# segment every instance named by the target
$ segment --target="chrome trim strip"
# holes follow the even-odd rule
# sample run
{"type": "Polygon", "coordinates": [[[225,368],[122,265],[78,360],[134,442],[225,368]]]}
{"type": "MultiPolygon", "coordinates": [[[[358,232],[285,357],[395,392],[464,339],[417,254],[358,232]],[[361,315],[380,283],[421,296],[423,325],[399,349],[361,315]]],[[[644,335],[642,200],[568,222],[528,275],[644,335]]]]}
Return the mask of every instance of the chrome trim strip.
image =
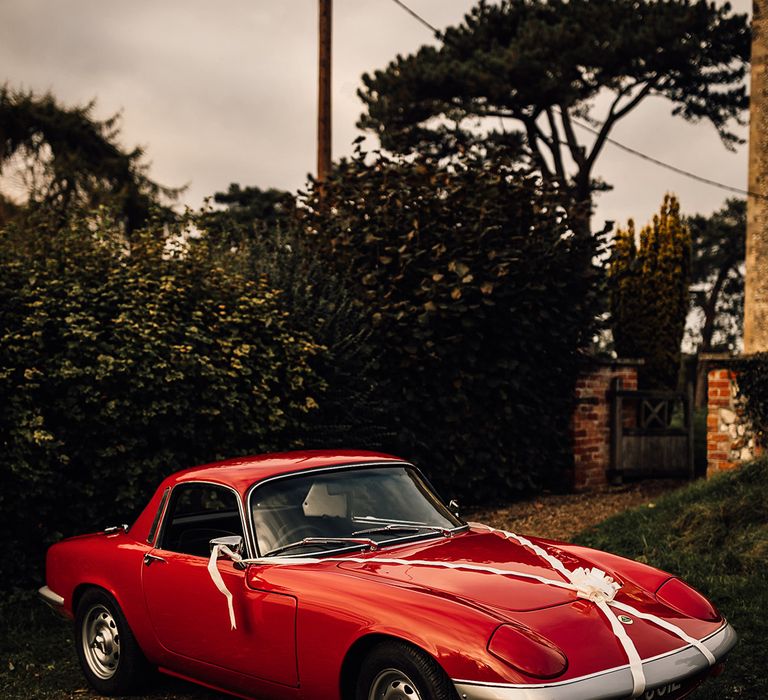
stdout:
{"type": "MultiPolygon", "coordinates": [[[[362,467],[381,467],[396,466],[412,468],[433,492],[437,496],[429,481],[415,465],[402,460],[389,460],[385,461],[357,462],[345,464],[332,465],[327,467],[312,468],[276,475],[254,483],[248,489],[246,493],[246,505],[248,512],[247,520],[253,534],[254,548],[257,559],[262,556],[258,548],[258,541],[253,520],[253,512],[251,506],[251,499],[254,492],[257,488],[274,481],[284,479],[331,471],[340,471],[362,467]]],[[[425,533],[390,540],[386,543],[378,543],[387,547],[404,540],[411,541],[417,541],[427,533],[425,533]]],[[[338,549],[324,551],[317,554],[324,557],[360,548],[358,547],[346,547],[338,549]]],[[[453,534],[469,530],[470,526],[467,522],[460,526],[449,530],[453,534]]],[[[307,555],[297,554],[288,556],[302,557],[307,555]]]]}
{"type": "Polygon", "coordinates": [[[199,484],[224,488],[232,492],[235,496],[243,530],[244,540],[246,548],[247,558],[251,558],[254,549],[251,545],[249,532],[245,515],[243,503],[239,493],[234,487],[218,482],[203,480],[190,480],[179,482],[173,486],[165,504],[164,511],[161,524],[158,528],[153,549],[161,549],[158,545],[162,540],[167,522],[170,515],[170,505],[176,489],[185,486],[199,484]]]}
{"type": "Polygon", "coordinates": [[[64,598],[50,589],[46,584],[38,589],[38,596],[48,605],[58,612],[64,607],[64,598]]]}
{"type": "Polygon", "coordinates": [[[150,546],[154,547],[158,538],[158,536],[162,529],[162,525],[166,508],[172,489],[170,486],[164,489],[158,508],[153,518],[146,541],[150,546]]]}
{"type": "MultiPolygon", "coordinates": [[[[500,684],[456,679],[452,680],[461,699],[465,700],[610,700],[630,697],[632,690],[632,678],[628,664],[565,681],[545,683],[517,684],[500,684]]],[[[706,670],[709,666],[701,653],[690,644],[681,648],[643,660],[643,668],[648,684],[649,691],[686,680],[706,670]]],[[[722,627],[701,640],[720,662],[737,641],[735,630],[725,621],[722,627]]]]}

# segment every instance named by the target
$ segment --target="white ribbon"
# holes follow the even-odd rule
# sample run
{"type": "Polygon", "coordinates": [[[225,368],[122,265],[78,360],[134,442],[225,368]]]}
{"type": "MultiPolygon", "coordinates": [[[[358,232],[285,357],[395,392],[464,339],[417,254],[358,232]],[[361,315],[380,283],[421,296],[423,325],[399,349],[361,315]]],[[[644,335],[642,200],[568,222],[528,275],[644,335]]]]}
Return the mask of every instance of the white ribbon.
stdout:
{"type": "Polygon", "coordinates": [[[710,650],[699,640],[686,634],[682,629],[662,619],[647,613],[644,613],[626,604],[615,601],[611,604],[618,609],[624,611],[641,619],[647,620],[671,632],[699,650],[702,655],[706,658],[710,666],[715,665],[717,660],[710,650]]]}
{"type": "MultiPolygon", "coordinates": [[[[650,622],[672,633],[699,650],[711,666],[717,663],[714,655],[701,641],[692,637],[676,626],[652,614],[641,612],[631,606],[614,599],[621,585],[599,568],[568,570],[560,560],[523,536],[471,522],[471,526],[480,528],[514,541],[531,550],[562,577],[563,581],[528,573],[466,563],[377,557],[334,557],[329,561],[365,564],[381,564],[429,567],[496,574],[501,576],[526,579],[573,591],[579,597],[594,603],[609,623],[613,632],[625,651],[633,681],[632,697],[639,697],[645,691],[646,681],[642,666],[642,660],[637,649],[613,609],[617,609],[650,622]]],[[[224,545],[215,545],[207,568],[216,586],[227,597],[231,628],[236,629],[232,595],[226,587],[217,566],[218,553],[227,555],[235,561],[246,564],[301,565],[313,564],[329,560],[313,557],[267,557],[252,559],[244,559],[224,545]]]]}
{"type": "Polygon", "coordinates": [[[218,559],[220,554],[224,554],[234,561],[238,562],[242,561],[242,557],[225,545],[218,544],[213,546],[207,568],[212,579],[217,588],[227,599],[231,630],[236,630],[236,622],[232,594],[227,587],[218,569],[218,559]]]}

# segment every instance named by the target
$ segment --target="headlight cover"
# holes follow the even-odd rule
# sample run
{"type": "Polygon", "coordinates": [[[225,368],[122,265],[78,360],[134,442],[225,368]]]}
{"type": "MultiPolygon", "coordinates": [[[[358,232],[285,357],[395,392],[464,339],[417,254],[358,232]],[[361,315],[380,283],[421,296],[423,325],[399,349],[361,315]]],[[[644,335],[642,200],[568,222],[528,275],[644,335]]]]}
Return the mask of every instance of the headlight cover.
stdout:
{"type": "Polygon", "coordinates": [[[489,642],[488,649],[490,653],[515,669],[529,676],[542,679],[550,679],[563,674],[569,665],[566,655],[555,645],[544,637],[528,629],[507,624],[496,629],[489,642]]]}
{"type": "Polygon", "coordinates": [[[701,620],[715,622],[720,620],[721,616],[714,606],[701,594],[678,578],[671,578],[661,585],[656,594],[657,599],[669,607],[687,616],[701,620]]]}

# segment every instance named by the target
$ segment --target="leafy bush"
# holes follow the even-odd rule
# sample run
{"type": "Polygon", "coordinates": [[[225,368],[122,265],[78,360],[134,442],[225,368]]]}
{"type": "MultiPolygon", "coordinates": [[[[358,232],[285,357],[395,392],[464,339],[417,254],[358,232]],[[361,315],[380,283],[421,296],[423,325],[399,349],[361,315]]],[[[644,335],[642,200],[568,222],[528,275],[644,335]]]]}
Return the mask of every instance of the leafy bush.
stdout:
{"type": "MultiPolygon", "coordinates": [[[[318,254],[317,246],[294,221],[286,219],[280,224],[251,221],[242,226],[229,223],[221,263],[253,279],[266,278],[271,286],[280,290],[280,304],[289,316],[291,327],[308,334],[322,347],[322,351],[313,356],[311,364],[316,374],[323,379],[325,387],[317,408],[306,415],[302,424],[294,426],[295,438],[308,448],[349,448],[382,449],[392,444],[391,408],[386,381],[377,370],[382,351],[372,337],[369,310],[357,303],[347,278],[339,273],[318,254]]],[[[221,240],[219,232],[213,232],[214,240],[221,240]]]]}
{"type": "Polygon", "coordinates": [[[752,355],[734,362],[733,367],[738,377],[738,386],[739,394],[743,398],[746,412],[754,427],[758,441],[765,447],[768,434],[768,353],[763,352],[752,355]]]}
{"type": "Polygon", "coordinates": [[[42,546],[60,536],[122,521],[141,505],[162,476],[182,467],[214,459],[290,446],[326,387],[310,365],[321,349],[308,334],[293,328],[276,291],[263,279],[251,279],[222,265],[203,241],[180,253],[156,230],[132,237],[129,249],[108,222],[95,231],[80,225],[56,231],[6,229],[0,237],[0,389],[0,437],[3,447],[0,525],[4,554],[0,568],[3,582],[25,583],[38,574],[42,546]]]}
{"type": "Polygon", "coordinates": [[[562,475],[570,466],[569,424],[575,380],[580,364],[579,350],[592,338],[597,290],[592,263],[596,241],[572,234],[557,194],[499,157],[480,161],[467,156],[448,168],[431,159],[376,156],[371,165],[361,151],[353,160],[341,162],[328,183],[305,194],[300,211],[307,234],[315,241],[319,257],[352,282],[358,303],[368,309],[372,330],[370,342],[380,349],[379,372],[392,405],[389,423],[396,437],[391,449],[414,459],[426,469],[443,493],[460,495],[469,502],[504,499],[547,484],[562,484],[562,475]]]}

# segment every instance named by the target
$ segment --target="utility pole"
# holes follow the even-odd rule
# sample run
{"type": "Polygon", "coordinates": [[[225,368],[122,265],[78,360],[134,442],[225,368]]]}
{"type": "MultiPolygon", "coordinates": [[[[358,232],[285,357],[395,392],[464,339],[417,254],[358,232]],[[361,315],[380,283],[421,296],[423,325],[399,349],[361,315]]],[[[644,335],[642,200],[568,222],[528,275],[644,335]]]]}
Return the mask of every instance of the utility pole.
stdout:
{"type": "Polygon", "coordinates": [[[332,28],[332,0],[319,0],[319,74],[318,97],[317,166],[317,180],[323,184],[331,170],[331,50],[332,28]]]}
{"type": "Polygon", "coordinates": [[[768,0],[753,0],[751,71],[749,153],[749,192],[747,211],[746,266],[744,312],[744,354],[768,351],[768,73],[768,0]]]}

